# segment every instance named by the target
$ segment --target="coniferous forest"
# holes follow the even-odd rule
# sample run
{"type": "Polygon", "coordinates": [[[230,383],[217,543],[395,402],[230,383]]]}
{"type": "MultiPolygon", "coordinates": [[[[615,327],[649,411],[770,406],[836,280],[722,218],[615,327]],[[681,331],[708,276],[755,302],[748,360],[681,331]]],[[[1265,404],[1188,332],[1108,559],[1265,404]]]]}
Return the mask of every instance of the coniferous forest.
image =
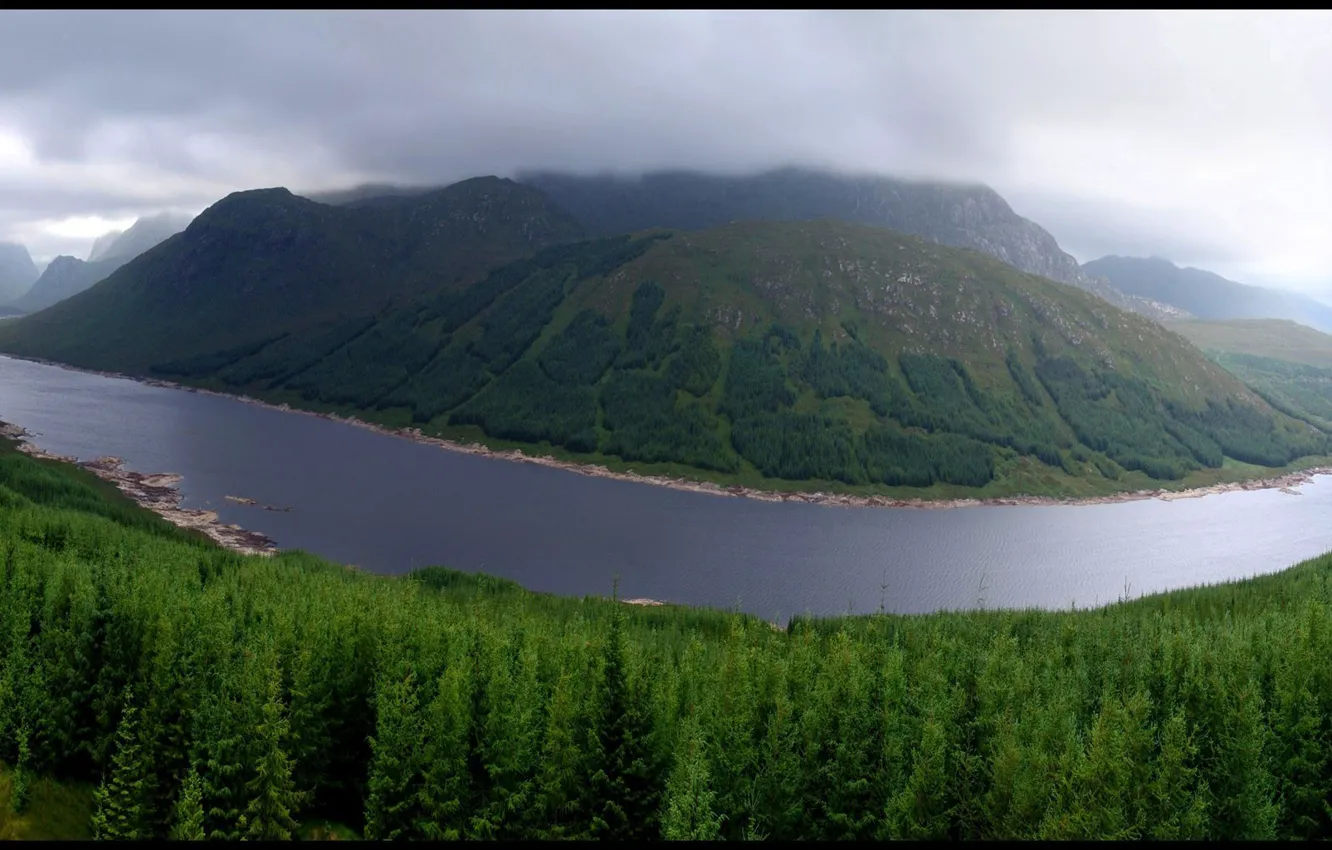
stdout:
{"type": "Polygon", "coordinates": [[[85,834],[105,838],[292,838],[311,820],[334,820],[368,838],[682,838],[1317,837],[1332,834],[1326,800],[1332,789],[1332,679],[1325,662],[1332,645],[1332,559],[1322,559],[1247,583],[1189,590],[1078,612],[998,612],[792,620],[786,628],[735,613],[539,596],[499,579],[430,568],[399,579],[368,575],[292,551],[268,559],[227,553],[139,509],[80,470],[4,450],[0,457],[0,772],[9,777],[8,809],[0,821],[20,819],[44,782],[92,788],[85,834]]]}

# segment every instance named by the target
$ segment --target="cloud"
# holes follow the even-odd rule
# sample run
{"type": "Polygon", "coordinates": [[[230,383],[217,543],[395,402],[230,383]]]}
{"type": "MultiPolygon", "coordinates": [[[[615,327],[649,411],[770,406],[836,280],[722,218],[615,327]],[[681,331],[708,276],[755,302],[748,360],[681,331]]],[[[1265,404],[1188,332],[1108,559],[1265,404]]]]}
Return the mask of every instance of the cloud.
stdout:
{"type": "Polygon", "coordinates": [[[23,12],[0,12],[0,238],[22,234],[42,256],[72,244],[55,223],[94,217],[110,222],[167,208],[195,212],[230,191],[274,184],[310,190],[370,181],[441,183],[479,174],[511,174],[526,167],[629,172],[667,166],[738,172],[794,163],[989,183],[1084,260],[1103,253],[1151,254],[1316,289],[1332,253],[1332,101],[1323,92],[1332,64],[1332,16],[1319,12],[480,12],[23,12]]]}

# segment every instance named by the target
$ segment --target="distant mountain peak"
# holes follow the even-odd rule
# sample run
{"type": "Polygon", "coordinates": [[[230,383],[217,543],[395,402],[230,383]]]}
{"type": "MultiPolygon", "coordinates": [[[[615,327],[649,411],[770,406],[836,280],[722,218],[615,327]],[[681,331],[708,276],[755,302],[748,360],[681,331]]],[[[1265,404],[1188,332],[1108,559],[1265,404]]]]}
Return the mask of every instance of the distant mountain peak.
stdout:
{"type": "Polygon", "coordinates": [[[39,272],[26,247],[20,244],[11,242],[0,242],[0,304],[5,304],[13,301],[25,294],[39,276],[39,272]]]}
{"type": "Polygon", "coordinates": [[[1286,319],[1326,332],[1332,332],[1332,307],[1301,294],[1240,283],[1204,269],[1181,267],[1167,259],[1159,257],[1131,257],[1110,255],[1083,265],[1086,272],[1103,278],[1120,290],[1132,296],[1151,299],[1181,309],[1202,320],[1256,319],[1286,319]]]}
{"type": "Polygon", "coordinates": [[[95,262],[105,257],[107,252],[115,242],[126,231],[120,230],[112,230],[96,238],[90,251],[87,260],[89,262],[95,262]]]}

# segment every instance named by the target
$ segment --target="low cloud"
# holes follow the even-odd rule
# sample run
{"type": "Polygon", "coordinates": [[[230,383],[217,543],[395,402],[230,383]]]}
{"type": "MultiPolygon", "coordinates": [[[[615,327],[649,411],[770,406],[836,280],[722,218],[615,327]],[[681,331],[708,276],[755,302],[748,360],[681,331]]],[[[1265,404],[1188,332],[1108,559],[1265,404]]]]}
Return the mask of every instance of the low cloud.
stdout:
{"type": "Polygon", "coordinates": [[[1153,253],[1193,265],[1217,264],[1312,289],[1332,260],[1332,109],[1323,93],[1332,65],[1332,17],[1320,12],[465,12],[83,12],[0,12],[0,238],[23,238],[40,257],[75,247],[52,223],[92,217],[115,221],[164,209],[197,211],[232,190],[273,185],[312,190],[372,181],[435,183],[531,168],[630,172],[667,166],[736,172],[792,164],[989,183],[1078,256],[1153,253]]]}

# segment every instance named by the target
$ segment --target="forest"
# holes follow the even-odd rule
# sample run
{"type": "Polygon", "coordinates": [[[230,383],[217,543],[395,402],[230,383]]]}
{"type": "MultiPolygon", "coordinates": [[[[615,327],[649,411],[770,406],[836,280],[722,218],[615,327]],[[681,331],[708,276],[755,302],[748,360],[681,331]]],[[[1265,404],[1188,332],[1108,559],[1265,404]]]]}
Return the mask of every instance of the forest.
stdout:
{"type": "Polygon", "coordinates": [[[9,778],[0,828],[41,816],[44,782],[88,790],[87,823],[67,837],[287,839],[321,819],[368,838],[1223,838],[1311,838],[1332,836],[1332,672],[1332,559],[1322,558],[1267,577],[1065,612],[983,610],[907,616],[889,614],[770,623],[732,612],[543,596],[496,578],[431,567],[397,579],[366,574],[293,551],[265,559],[228,553],[140,509],[79,469],[22,455],[0,446],[0,773],[9,778]]]}

